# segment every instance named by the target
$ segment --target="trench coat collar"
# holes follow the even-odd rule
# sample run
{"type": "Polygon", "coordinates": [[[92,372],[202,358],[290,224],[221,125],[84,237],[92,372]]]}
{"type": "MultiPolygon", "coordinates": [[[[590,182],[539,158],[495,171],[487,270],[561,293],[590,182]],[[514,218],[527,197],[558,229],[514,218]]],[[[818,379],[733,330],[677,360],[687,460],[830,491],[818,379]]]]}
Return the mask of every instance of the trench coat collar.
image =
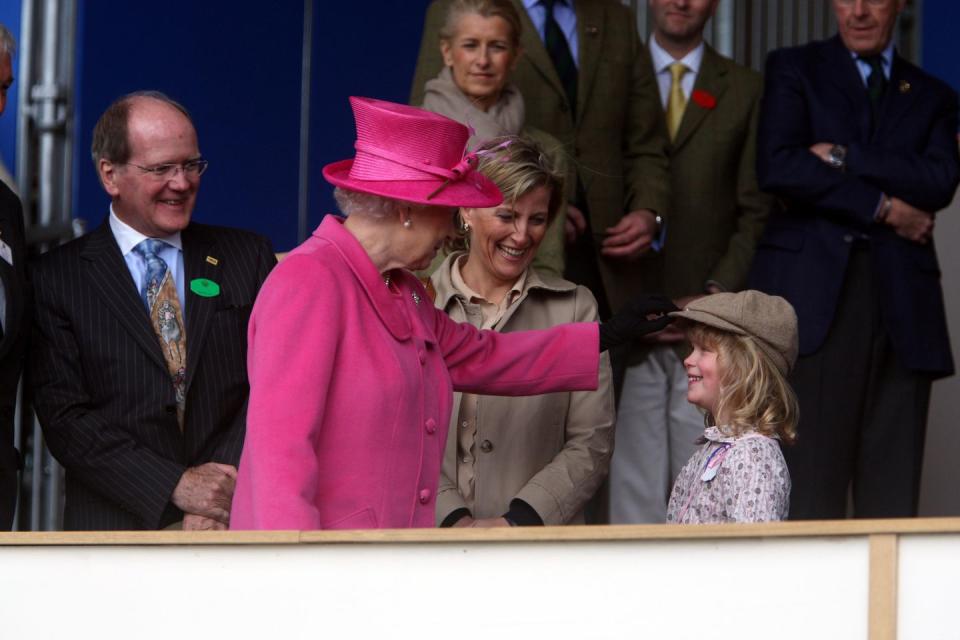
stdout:
{"type": "MultiPolygon", "coordinates": [[[[435,305],[441,309],[445,309],[453,298],[464,298],[454,286],[451,275],[453,262],[465,254],[465,251],[458,251],[447,256],[431,277],[436,294],[435,305]]],[[[521,302],[534,290],[543,290],[553,292],[566,292],[574,290],[577,285],[547,272],[540,272],[533,268],[528,268],[524,280],[524,284],[519,296],[512,306],[516,306],[521,302]]]]}
{"type": "MultiPolygon", "coordinates": [[[[411,323],[404,308],[406,293],[397,294],[385,285],[384,279],[359,242],[343,225],[343,219],[333,215],[327,215],[313,234],[317,238],[328,241],[339,253],[356,278],[358,285],[365,293],[384,325],[397,340],[408,340],[412,333],[411,323]]],[[[393,280],[397,286],[401,286],[402,276],[393,280]]]]}

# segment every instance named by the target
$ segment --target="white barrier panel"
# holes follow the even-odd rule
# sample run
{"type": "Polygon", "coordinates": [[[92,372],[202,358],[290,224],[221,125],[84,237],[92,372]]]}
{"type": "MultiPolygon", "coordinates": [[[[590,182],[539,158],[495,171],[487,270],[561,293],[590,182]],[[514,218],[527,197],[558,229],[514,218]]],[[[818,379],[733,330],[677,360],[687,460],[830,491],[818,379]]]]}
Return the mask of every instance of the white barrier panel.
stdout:
{"type": "Polygon", "coordinates": [[[952,618],[957,598],[953,576],[960,575],[960,521],[878,521],[725,527],[587,527],[481,532],[448,531],[244,534],[0,534],[0,611],[4,611],[1,638],[319,638],[591,638],[886,639],[899,638],[960,638],[952,618]],[[889,585],[876,566],[889,560],[889,585]],[[897,603],[897,539],[899,543],[899,607],[897,603]],[[893,603],[897,610],[877,610],[881,602],[893,603]]]}

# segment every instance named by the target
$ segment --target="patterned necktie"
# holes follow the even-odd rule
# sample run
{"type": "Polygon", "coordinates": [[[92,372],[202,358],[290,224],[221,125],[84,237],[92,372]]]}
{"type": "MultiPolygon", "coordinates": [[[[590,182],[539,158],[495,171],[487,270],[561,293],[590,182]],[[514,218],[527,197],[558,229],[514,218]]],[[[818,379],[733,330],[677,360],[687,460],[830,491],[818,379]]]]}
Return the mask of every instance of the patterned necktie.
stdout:
{"type": "Polygon", "coordinates": [[[667,103],[666,118],[668,130],[671,141],[675,139],[680,126],[687,102],[682,89],[682,78],[690,70],[687,66],[680,62],[674,62],[669,67],[671,75],[671,85],[667,103]]]}
{"type": "Polygon", "coordinates": [[[178,424],[182,432],[185,404],[185,387],[186,343],[185,326],[175,284],[167,264],[159,255],[159,251],[167,244],[157,239],[144,239],[132,251],[142,259],[146,267],[140,292],[161,347],[176,393],[178,424]]]}
{"type": "Polygon", "coordinates": [[[575,115],[577,102],[577,68],[567,40],[554,16],[554,7],[557,0],[543,0],[545,11],[544,38],[545,47],[551,59],[568,99],[571,113],[575,115]]]}
{"type": "Polygon", "coordinates": [[[861,59],[869,65],[871,72],[867,79],[867,88],[871,103],[875,111],[879,104],[885,92],[887,84],[887,80],[883,70],[883,61],[880,55],[861,57],[861,59]]]}

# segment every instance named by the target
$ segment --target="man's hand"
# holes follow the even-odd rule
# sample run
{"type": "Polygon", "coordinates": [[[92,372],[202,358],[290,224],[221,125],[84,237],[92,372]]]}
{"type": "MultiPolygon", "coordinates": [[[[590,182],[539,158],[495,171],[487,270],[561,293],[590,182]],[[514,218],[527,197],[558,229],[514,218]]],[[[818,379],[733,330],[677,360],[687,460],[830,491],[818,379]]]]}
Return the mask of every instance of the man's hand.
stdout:
{"type": "Polygon", "coordinates": [[[183,531],[200,531],[205,530],[218,531],[227,530],[228,526],[220,521],[200,515],[185,513],[183,521],[183,531]]]}
{"type": "Polygon", "coordinates": [[[586,220],[584,215],[577,207],[572,204],[567,204],[567,214],[565,220],[565,240],[568,245],[574,244],[578,236],[585,232],[586,228],[586,220]]]}
{"type": "Polygon", "coordinates": [[[831,163],[829,153],[831,149],[835,146],[833,143],[828,143],[822,142],[813,145],[808,149],[816,156],[825,163],[829,164],[831,163]]]}
{"type": "MultiPolygon", "coordinates": [[[[201,516],[213,519],[225,525],[229,524],[230,509],[236,481],[237,471],[234,466],[211,462],[194,467],[188,468],[181,477],[172,495],[172,502],[186,514],[201,516]]],[[[186,529],[186,517],[184,526],[186,529]]]]}
{"type": "Polygon", "coordinates": [[[628,260],[636,259],[649,250],[657,230],[656,215],[648,209],[640,209],[625,214],[617,224],[607,229],[607,236],[602,243],[601,254],[606,257],[628,260]]]}
{"type": "Polygon", "coordinates": [[[510,527],[510,524],[502,517],[495,518],[486,518],[474,520],[470,526],[476,528],[510,527]]]}
{"type": "Polygon", "coordinates": [[[885,218],[884,223],[892,227],[899,236],[920,244],[925,244],[930,241],[934,228],[934,217],[929,213],[916,208],[896,197],[890,197],[891,206],[885,218]]]}
{"type": "Polygon", "coordinates": [[[474,526],[474,520],[471,515],[466,515],[452,525],[452,528],[466,528],[474,526]]]}

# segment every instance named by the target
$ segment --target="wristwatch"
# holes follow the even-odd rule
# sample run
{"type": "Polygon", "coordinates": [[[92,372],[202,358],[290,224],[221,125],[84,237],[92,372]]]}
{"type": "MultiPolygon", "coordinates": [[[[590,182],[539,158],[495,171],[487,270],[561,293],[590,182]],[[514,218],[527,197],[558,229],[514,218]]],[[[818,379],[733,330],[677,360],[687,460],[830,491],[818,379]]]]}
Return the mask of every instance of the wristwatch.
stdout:
{"type": "Polygon", "coordinates": [[[846,165],[846,161],[847,147],[840,145],[833,145],[828,152],[828,164],[835,169],[844,170],[846,165]]]}

